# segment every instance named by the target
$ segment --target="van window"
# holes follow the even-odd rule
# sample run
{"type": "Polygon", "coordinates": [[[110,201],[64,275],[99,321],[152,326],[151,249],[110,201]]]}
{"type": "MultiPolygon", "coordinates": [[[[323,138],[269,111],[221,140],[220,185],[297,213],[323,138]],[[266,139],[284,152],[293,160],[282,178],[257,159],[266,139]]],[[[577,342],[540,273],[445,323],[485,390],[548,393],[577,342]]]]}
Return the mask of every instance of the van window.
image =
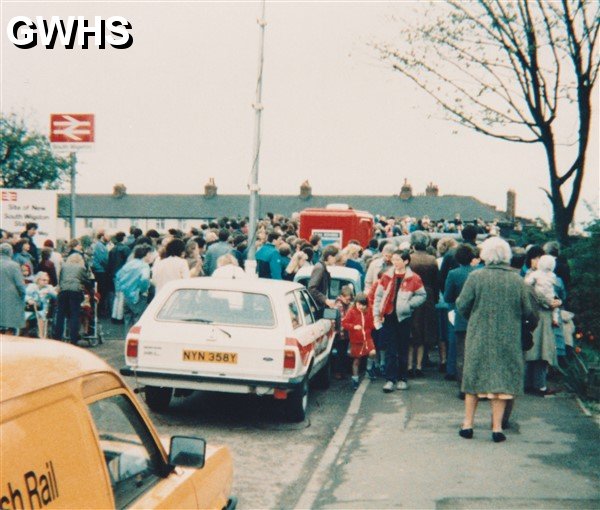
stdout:
{"type": "Polygon", "coordinates": [[[165,464],[157,447],[144,422],[133,405],[125,395],[116,395],[91,403],[89,407],[99,435],[99,440],[113,489],[116,508],[123,508],[139,497],[157,482],[165,469],[165,464]]]}

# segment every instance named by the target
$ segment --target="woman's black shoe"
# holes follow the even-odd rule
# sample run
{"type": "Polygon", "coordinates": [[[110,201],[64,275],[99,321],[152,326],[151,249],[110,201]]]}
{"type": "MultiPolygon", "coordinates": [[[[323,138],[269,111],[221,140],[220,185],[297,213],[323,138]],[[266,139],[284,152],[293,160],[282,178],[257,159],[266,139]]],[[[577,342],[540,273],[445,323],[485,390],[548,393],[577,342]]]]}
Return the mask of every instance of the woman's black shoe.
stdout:
{"type": "Polygon", "coordinates": [[[495,443],[499,443],[502,442],[506,440],[506,436],[501,432],[492,432],[492,439],[495,443]]]}
{"type": "Polygon", "coordinates": [[[467,439],[472,439],[473,437],[473,428],[470,428],[466,429],[460,429],[459,432],[460,437],[467,439]]]}
{"type": "Polygon", "coordinates": [[[414,373],[416,378],[423,378],[424,376],[424,372],[420,369],[416,369],[414,373]]]}

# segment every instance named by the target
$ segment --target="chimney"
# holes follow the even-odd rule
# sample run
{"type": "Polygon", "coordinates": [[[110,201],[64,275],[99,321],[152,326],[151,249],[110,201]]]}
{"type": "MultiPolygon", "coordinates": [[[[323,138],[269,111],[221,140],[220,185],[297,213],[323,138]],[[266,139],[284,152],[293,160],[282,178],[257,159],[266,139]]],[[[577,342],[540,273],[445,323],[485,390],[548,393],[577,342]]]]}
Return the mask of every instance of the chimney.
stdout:
{"type": "Polygon", "coordinates": [[[312,197],[312,188],[308,180],[306,180],[301,184],[300,191],[300,198],[304,200],[307,200],[312,197]]]}
{"type": "Polygon", "coordinates": [[[506,206],[506,214],[509,220],[514,221],[516,214],[516,192],[512,189],[507,191],[506,206]]]}
{"type": "Polygon", "coordinates": [[[206,198],[212,198],[216,196],[217,194],[217,187],[215,183],[215,181],[213,177],[211,177],[208,182],[205,186],[205,191],[204,193],[206,198]]]}
{"type": "Polygon", "coordinates": [[[426,189],[425,196],[430,197],[437,197],[439,194],[439,190],[438,186],[430,182],[426,189]]]}
{"type": "Polygon", "coordinates": [[[113,197],[118,198],[123,198],[126,194],[127,193],[126,186],[122,183],[118,183],[113,186],[113,197]]]}
{"type": "Polygon", "coordinates": [[[413,197],[412,192],[412,186],[408,183],[406,178],[405,177],[404,183],[401,189],[400,194],[399,196],[401,200],[408,200],[413,197]]]}

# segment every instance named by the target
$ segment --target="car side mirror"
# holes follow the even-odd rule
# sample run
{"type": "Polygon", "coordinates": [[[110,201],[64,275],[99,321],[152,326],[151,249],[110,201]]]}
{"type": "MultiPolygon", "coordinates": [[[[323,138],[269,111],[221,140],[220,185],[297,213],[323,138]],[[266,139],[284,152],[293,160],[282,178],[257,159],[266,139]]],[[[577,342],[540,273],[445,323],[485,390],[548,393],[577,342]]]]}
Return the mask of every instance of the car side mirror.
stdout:
{"type": "Polygon", "coordinates": [[[176,466],[200,468],[204,467],[206,454],[206,441],[200,438],[181,436],[173,436],[170,441],[169,462],[172,466],[176,466]]]}

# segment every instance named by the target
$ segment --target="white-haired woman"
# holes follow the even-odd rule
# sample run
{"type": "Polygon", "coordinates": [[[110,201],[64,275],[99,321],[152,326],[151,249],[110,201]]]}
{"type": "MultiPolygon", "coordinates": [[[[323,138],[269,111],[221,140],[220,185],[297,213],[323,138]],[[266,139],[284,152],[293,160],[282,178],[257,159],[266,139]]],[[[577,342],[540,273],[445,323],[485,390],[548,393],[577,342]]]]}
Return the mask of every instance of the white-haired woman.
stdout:
{"type": "Polygon", "coordinates": [[[36,274],[34,282],[29,284],[26,288],[26,299],[25,318],[26,322],[31,322],[36,321],[38,337],[42,339],[47,338],[47,331],[48,321],[47,317],[51,300],[55,300],[57,297],[56,289],[50,284],[50,278],[47,272],[41,271],[36,274]]]}
{"type": "Polygon", "coordinates": [[[210,275],[214,278],[224,278],[229,279],[246,278],[247,276],[243,269],[239,265],[238,261],[234,255],[229,253],[221,256],[217,259],[217,269],[210,275]]]}
{"type": "Polygon", "coordinates": [[[479,398],[490,398],[492,411],[492,438],[494,442],[503,442],[506,438],[502,432],[502,420],[507,401],[523,393],[524,367],[521,339],[522,323],[524,319],[537,323],[537,316],[529,290],[516,271],[510,267],[511,247],[502,239],[495,237],[487,240],[481,245],[481,257],[485,263],[485,267],[470,274],[456,303],[457,311],[468,320],[462,388],[465,395],[465,417],[459,435],[467,439],[472,438],[475,412],[479,398]]]}

